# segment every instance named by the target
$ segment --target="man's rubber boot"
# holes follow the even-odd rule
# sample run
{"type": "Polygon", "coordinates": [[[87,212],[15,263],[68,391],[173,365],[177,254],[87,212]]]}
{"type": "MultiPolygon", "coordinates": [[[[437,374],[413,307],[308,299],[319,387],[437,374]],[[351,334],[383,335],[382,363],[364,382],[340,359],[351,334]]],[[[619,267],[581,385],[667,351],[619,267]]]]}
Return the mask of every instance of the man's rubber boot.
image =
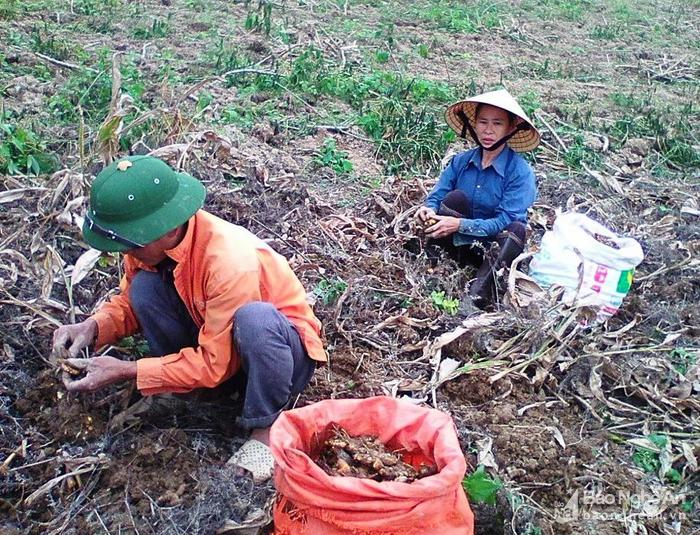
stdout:
{"type": "Polygon", "coordinates": [[[484,260],[477,272],[476,278],[470,287],[469,293],[473,301],[476,306],[483,309],[497,301],[496,287],[497,289],[496,272],[503,267],[510,267],[513,260],[522,253],[524,249],[524,245],[521,239],[512,233],[508,232],[505,239],[498,240],[499,249],[492,247],[484,256],[484,260]]]}

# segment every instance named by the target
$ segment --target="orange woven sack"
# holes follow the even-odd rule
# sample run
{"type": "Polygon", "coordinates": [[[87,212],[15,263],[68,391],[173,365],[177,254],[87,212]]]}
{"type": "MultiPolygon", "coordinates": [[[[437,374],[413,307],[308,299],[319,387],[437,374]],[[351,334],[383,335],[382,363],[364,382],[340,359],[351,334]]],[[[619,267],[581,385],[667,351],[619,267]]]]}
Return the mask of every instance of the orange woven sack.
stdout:
{"type": "Polygon", "coordinates": [[[275,535],[473,535],[473,516],[461,484],[466,468],[453,423],[448,415],[437,410],[419,407],[409,402],[383,396],[364,399],[344,399],[323,401],[303,408],[282,413],[271,429],[271,448],[276,461],[275,483],[280,496],[274,512],[275,535]],[[402,449],[404,460],[417,467],[423,462],[436,465],[439,473],[408,483],[365,479],[327,475],[314,461],[325,439],[331,434],[334,424],[343,428],[351,435],[373,435],[391,449],[402,449]]]}

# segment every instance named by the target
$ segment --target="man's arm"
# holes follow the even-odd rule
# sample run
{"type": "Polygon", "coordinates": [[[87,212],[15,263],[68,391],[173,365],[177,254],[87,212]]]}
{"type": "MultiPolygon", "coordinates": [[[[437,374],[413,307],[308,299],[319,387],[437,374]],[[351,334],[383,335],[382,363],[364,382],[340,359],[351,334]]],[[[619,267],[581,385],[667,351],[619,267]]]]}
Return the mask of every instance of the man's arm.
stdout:
{"type": "Polygon", "coordinates": [[[131,282],[137,271],[128,255],[124,261],[125,273],[120,282],[120,292],[101,306],[91,317],[97,324],[97,336],[95,342],[95,347],[100,347],[118,342],[122,338],[138,332],[140,328],[129,299],[129,290],[131,282]]]}

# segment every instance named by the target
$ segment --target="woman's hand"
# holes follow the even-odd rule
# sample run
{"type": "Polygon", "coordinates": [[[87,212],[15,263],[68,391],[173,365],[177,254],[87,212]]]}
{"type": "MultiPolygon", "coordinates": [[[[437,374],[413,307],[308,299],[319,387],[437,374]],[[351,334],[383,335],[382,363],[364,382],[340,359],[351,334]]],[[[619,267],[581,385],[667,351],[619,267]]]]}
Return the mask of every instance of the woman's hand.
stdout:
{"type": "Polygon", "coordinates": [[[416,219],[423,223],[425,223],[431,219],[434,219],[436,215],[433,209],[425,206],[421,206],[417,211],[415,215],[416,219]]]}
{"type": "Polygon", "coordinates": [[[433,215],[433,219],[437,221],[435,224],[425,229],[425,233],[428,237],[436,239],[452,235],[459,230],[460,223],[460,219],[452,216],[445,216],[433,215]]]}

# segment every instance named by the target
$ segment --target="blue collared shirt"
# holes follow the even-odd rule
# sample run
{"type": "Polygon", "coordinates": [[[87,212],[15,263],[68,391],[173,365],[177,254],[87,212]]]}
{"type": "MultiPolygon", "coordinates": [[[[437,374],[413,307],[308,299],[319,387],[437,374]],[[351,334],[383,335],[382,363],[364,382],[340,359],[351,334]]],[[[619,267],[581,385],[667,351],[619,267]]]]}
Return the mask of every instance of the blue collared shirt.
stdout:
{"type": "Polygon", "coordinates": [[[437,213],[441,202],[448,193],[456,189],[463,191],[472,203],[472,219],[461,218],[459,230],[454,234],[453,243],[458,246],[474,242],[480,238],[495,236],[514,221],[527,221],[527,210],[535,201],[537,194],[534,172],[526,161],[507,145],[487,169],[481,169],[482,151],[479,147],[455,155],[441,175],[439,180],[423,204],[437,213]]]}

